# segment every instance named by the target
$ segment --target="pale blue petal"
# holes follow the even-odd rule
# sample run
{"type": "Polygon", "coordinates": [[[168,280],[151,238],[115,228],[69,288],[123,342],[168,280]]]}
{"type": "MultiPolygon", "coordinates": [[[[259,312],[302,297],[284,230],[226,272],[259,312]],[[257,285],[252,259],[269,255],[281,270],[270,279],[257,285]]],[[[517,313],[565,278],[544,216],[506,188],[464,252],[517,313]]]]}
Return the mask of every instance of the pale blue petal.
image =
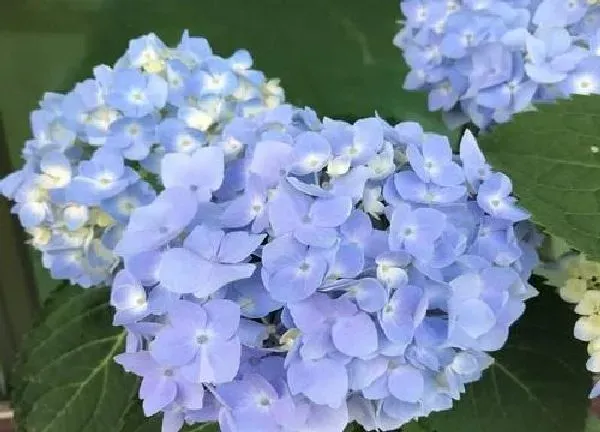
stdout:
{"type": "Polygon", "coordinates": [[[390,393],[400,401],[414,403],[419,401],[424,394],[425,390],[425,380],[421,372],[417,369],[407,365],[400,365],[392,370],[390,374],[388,384],[390,393]]]}
{"type": "Polygon", "coordinates": [[[217,257],[221,243],[225,236],[224,231],[212,228],[205,225],[200,225],[195,227],[192,231],[186,238],[184,242],[184,247],[194,252],[199,256],[207,260],[213,260],[217,257]]]}
{"type": "Polygon", "coordinates": [[[334,228],[320,227],[309,224],[303,224],[295,228],[294,234],[295,238],[302,243],[310,246],[314,246],[324,248],[328,248],[334,245],[338,238],[338,231],[334,228]]]}
{"type": "Polygon", "coordinates": [[[208,315],[208,322],[207,329],[209,329],[212,334],[225,339],[231,338],[237,330],[240,320],[240,308],[238,304],[229,300],[217,299],[213,299],[204,304],[203,306],[208,315]]]}
{"type": "Polygon", "coordinates": [[[352,199],[349,197],[334,197],[336,198],[324,199],[317,199],[312,205],[310,209],[309,216],[313,224],[320,227],[336,227],[344,223],[349,216],[352,210],[352,199]]]}
{"type": "Polygon", "coordinates": [[[387,293],[384,287],[377,279],[371,278],[366,278],[358,280],[356,286],[351,289],[351,295],[355,298],[358,305],[361,309],[367,312],[376,312],[381,310],[385,305],[387,298],[387,293]]]}
{"type": "Polygon", "coordinates": [[[332,336],[335,347],[341,352],[350,356],[364,358],[376,351],[378,346],[377,339],[378,339],[376,326],[369,316],[361,313],[350,317],[345,317],[337,319],[332,328],[332,336]]]}
{"type": "Polygon", "coordinates": [[[192,331],[185,331],[181,328],[176,327],[172,328],[166,328],[159,333],[152,343],[150,349],[151,354],[154,359],[163,366],[168,367],[181,366],[186,364],[194,358],[199,349],[192,331]]]}
{"type": "Polygon", "coordinates": [[[260,245],[266,236],[265,234],[257,235],[249,234],[243,231],[234,231],[226,234],[222,240],[218,254],[219,261],[223,263],[237,263],[243,261],[255,251],[260,245]]]}
{"type": "Polygon", "coordinates": [[[328,359],[321,359],[323,360],[300,362],[295,362],[290,365],[287,373],[289,386],[292,394],[297,394],[301,393],[307,396],[313,402],[320,405],[326,405],[332,408],[337,408],[343,405],[348,389],[348,377],[345,368],[333,361],[328,359]],[[327,388],[327,392],[322,390],[327,388]]]}
{"type": "Polygon", "coordinates": [[[148,378],[143,379],[140,389],[140,396],[143,400],[143,408],[145,416],[151,416],[157,413],[174,401],[177,394],[177,387],[174,381],[166,377],[158,377],[151,380],[148,378]]]}
{"type": "Polygon", "coordinates": [[[172,248],[163,253],[159,267],[158,274],[159,279],[163,287],[172,292],[177,293],[204,293],[211,291],[207,295],[219,288],[213,285],[207,286],[210,278],[214,272],[213,268],[213,264],[203,259],[189,250],[182,248],[172,248]]]}

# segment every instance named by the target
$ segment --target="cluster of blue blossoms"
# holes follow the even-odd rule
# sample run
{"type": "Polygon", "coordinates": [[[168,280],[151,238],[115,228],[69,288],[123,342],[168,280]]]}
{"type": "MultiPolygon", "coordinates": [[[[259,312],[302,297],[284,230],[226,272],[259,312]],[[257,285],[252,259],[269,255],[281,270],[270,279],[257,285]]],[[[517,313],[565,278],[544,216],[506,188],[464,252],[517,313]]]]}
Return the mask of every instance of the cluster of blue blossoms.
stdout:
{"type": "MultiPolygon", "coordinates": [[[[160,185],[155,182],[161,160],[168,154],[188,155],[218,138],[224,124],[232,117],[253,115],[264,108],[278,106],[283,99],[283,93],[276,80],[268,81],[262,73],[251,69],[252,60],[248,52],[240,50],[227,60],[214,55],[206,39],[190,37],[186,32],[176,48],[168,48],[153,34],[132,40],[128,50],[113,68],[104,65],[94,68],[94,78],[80,83],[67,95],[48,93],[31,116],[34,138],[27,142],[23,151],[24,167],[0,182],[0,193],[16,202],[13,209],[30,235],[33,246],[42,252],[44,265],[56,279],[65,279],[85,287],[109,282],[119,261],[112,251],[134,208],[152,202],[160,185]]],[[[239,151],[236,142],[220,142],[225,154],[233,158],[239,151]]]]}
{"type": "Polygon", "coordinates": [[[405,17],[403,28],[394,39],[394,44],[401,48],[410,71],[405,80],[405,88],[426,90],[429,95],[429,109],[433,111],[441,109],[448,124],[454,126],[471,121],[483,129],[494,123],[506,122],[517,112],[531,109],[533,104],[552,101],[574,94],[600,94],[600,1],[594,0],[401,0],[401,8],[405,17]]]}
{"type": "MultiPolygon", "coordinates": [[[[351,123],[318,117],[312,110],[283,105],[283,92],[277,82],[252,69],[250,53],[238,50],[229,60],[214,56],[206,40],[185,34],[176,49],[166,47],[153,33],[131,41],[128,52],[112,67],[98,66],[92,79],[82,82],[68,95],[47,94],[31,118],[34,135],[23,151],[25,167],[0,182],[0,193],[16,201],[13,208],[55,279],[66,279],[85,287],[110,283],[115,325],[127,329],[126,351],[115,358],[125,369],[143,378],[139,393],[147,416],[163,412],[163,432],[176,432],[186,423],[218,421],[223,432],[340,432],[354,420],[369,430],[391,430],[434,411],[446,410],[493,361],[488,353],[504,346],[510,326],[523,314],[525,300],[537,294],[527,281],[538,261],[535,249],[541,241],[526,212],[517,207],[509,178],[489,168],[471,132],[462,137],[459,154],[454,156],[447,138],[425,132],[411,121],[392,126],[376,116],[351,123]]],[[[488,10],[478,3],[472,10],[488,10]]]]}
{"type": "Polygon", "coordinates": [[[164,190],[149,204],[135,209],[115,249],[124,264],[113,280],[111,302],[116,309],[115,324],[124,326],[128,333],[126,351],[115,358],[125,369],[142,377],[140,393],[146,415],[164,412],[163,432],[176,432],[186,423],[218,421],[223,432],[342,432],[348,423],[355,420],[368,430],[391,430],[434,411],[449,409],[468,383],[477,380],[493,360],[487,353],[503,347],[510,327],[525,309],[524,301],[537,293],[526,281],[537,262],[535,248],[541,240],[512,196],[510,179],[490,169],[470,132],[462,138],[459,155],[453,155],[447,137],[424,132],[417,123],[405,122],[392,127],[380,118],[362,119],[353,124],[329,119],[320,120],[313,111],[282,105],[249,118],[236,117],[224,127],[219,138],[190,152],[175,152],[162,157],[159,174],[164,190]]]}

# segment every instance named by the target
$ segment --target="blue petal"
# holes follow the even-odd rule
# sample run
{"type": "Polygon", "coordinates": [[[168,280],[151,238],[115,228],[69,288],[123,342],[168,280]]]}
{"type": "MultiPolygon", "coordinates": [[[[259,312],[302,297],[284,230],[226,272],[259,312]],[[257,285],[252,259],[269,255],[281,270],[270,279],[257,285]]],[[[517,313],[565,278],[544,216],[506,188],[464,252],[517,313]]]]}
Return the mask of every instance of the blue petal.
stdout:
{"type": "Polygon", "coordinates": [[[387,293],[385,289],[377,279],[371,278],[364,278],[357,281],[357,284],[351,292],[359,307],[366,312],[376,312],[381,310],[385,305],[387,298],[387,293]]]}
{"type": "Polygon", "coordinates": [[[336,227],[344,223],[349,216],[352,210],[352,200],[348,197],[334,197],[336,198],[324,199],[316,199],[310,209],[309,216],[315,225],[321,227],[336,227]]]}
{"type": "Polygon", "coordinates": [[[340,407],[345,399],[348,389],[348,378],[345,369],[335,362],[328,359],[322,359],[322,360],[299,362],[292,363],[288,369],[288,383],[292,394],[297,394],[301,393],[307,396],[313,402],[320,405],[326,405],[332,408],[340,407]],[[322,391],[325,387],[328,391],[322,391]]]}
{"type": "Polygon", "coordinates": [[[234,336],[239,326],[240,318],[240,308],[238,304],[229,300],[221,299],[213,299],[204,304],[203,306],[207,313],[209,319],[207,329],[211,331],[211,335],[214,335],[224,339],[228,339],[234,336]]]}
{"type": "Polygon", "coordinates": [[[341,352],[349,356],[365,358],[377,350],[378,344],[377,330],[374,323],[368,315],[360,313],[351,317],[344,317],[337,319],[332,328],[332,337],[335,347],[341,352]]]}
{"type": "Polygon", "coordinates": [[[425,390],[425,380],[421,372],[417,369],[407,365],[400,365],[391,371],[388,383],[391,394],[401,401],[414,403],[419,401],[423,397],[425,390]]]}
{"type": "MultiPolygon", "coordinates": [[[[212,273],[215,271],[213,263],[206,261],[189,250],[182,248],[172,248],[163,253],[159,268],[159,279],[164,287],[172,292],[183,294],[184,293],[194,293],[199,292],[206,293],[207,289],[207,281],[212,273]]],[[[211,286],[209,294],[220,287],[211,286]]]]}
{"type": "Polygon", "coordinates": [[[249,234],[243,231],[236,231],[234,232],[227,233],[221,242],[218,254],[219,261],[223,263],[237,263],[243,261],[255,251],[260,245],[266,236],[265,234],[257,235],[249,234]]]}
{"type": "Polygon", "coordinates": [[[166,367],[182,366],[188,363],[194,358],[198,351],[199,347],[194,337],[193,329],[187,330],[180,328],[166,328],[158,333],[151,346],[150,351],[153,357],[157,362],[166,367]]]}

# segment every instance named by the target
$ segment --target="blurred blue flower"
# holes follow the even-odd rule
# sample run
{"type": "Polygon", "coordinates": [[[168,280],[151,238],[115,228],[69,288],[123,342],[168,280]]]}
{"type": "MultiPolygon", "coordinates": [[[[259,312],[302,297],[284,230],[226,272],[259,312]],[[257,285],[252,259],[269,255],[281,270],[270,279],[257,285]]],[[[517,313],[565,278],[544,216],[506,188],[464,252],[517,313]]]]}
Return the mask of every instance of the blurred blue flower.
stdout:
{"type": "Polygon", "coordinates": [[[600,7],[594,2],[579,0],[567,2],[561,0],[485,1],[401,0],[400,6],[405,18],[401,29],[394,39],[394,44],[401,49],[409,68],[404,84],[405,89],[427,91],[430,111],[442,110],[448,126],[455,127],[471,121],[481,128],[509,121],[515,113],[530,109],[532,105],[567,97],[571,94],[600,94],[600,88],[597,84],[597,65],[589,61],[598,58],[599,53],[593,40],[600,17],[600,7]],[[585,85],[574,84],[574,80],[585,85]]]}

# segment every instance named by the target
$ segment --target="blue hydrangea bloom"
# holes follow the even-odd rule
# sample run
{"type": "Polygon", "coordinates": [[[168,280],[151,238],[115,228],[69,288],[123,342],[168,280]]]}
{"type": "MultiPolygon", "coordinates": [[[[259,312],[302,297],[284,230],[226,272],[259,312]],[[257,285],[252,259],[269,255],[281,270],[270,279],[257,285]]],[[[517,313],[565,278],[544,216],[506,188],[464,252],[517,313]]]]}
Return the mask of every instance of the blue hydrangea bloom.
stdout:
{"type": "MultiPolygon", "coordinates": [[[[213,192],[220,188],[224,175],[224,161],[232,152],[233,139],[226,145],[205,147],[222,138],[221,134],[232,117],[244,118],[280,104],[284,95],[276,80],[267,80],[261,72],[251,69],[252,59],[248,51],[240,50],[227,59],[214,55],[206,39],[190,37],[186,31],[177,47],[169,48],[156,35],[151,34],[132,40],[126,54],[112,67],[102,65],[94,68],[94,77],[78,84],[68,94],[47,93],[31,116],[32,139],[23,148],[24,167],[0,181],[0,193],[15,202],[12,210],[31,237],[31,244],[42,252],[44,264],[55,279],[65,279],[85,287],[111,282],[120,259],[112,252],[134,209],[154,202],[151,211],[138,216],[137,232],[125,232],[126,237],[141,236],[145,242],[135,242],[136,251],[152,250],[180,233],[195,216],[196,210],[180,196],[189,193],[194,185],[199,186],[193,191],[199,202],[209,202],[213,192]],[[173,190],[154,201],[156,194],[175,185],[184,189],[176,199],[173,190]],[[181,211],[176,215],[168,215],[163,211],[167,205],[177,205],[181,211]],[[193,175],[189,169],[200,164],[204,167],[193,175]]],[[[118,297],[123,301],[132,293],[121,293],[118,297]]],[[[135,247],[124,241],[119,248],[135,247]]]]}
{"type": "Polygon", "coordinates": [[[600,83],[598,39],[598,25],[600,18],[600,5],[596,1],[528,0],[477,1],[465,0],[402,0],[400,4],[404,16],[403,27],[394,39],[394,44],[401,49],[410,70],[405,79],[405,89],[428,91],[430,111],[442,110],[447,124],[452,127],[471,121],[481,128],[508,121],[515,113],[530,109],[536,104],[567,97],[572,94],[600,94],[600,83]]]}
{"type": "MultiPolygon", "coordinates": [[[[536,248],[541,240],[511,194],[511,180],[489,167],[471,132],[462,137],[459,154],[453,154],[446,138],[425,132],[415,123],[388,124],[377,116],[351,124],[331,119],[319,120],[313,111],[283,105],[252,117],[233,119],[216,139],[190,153],[184,151],[163,156],[159,172],[164,189],[154,200],[134,210],[115,249],[124,264],[113,283],[111,303],[116,307],[115,324],[126,327],[128,334],[127,352],[118,356],[116,361],[143,379],[140,393],[147,416],[162,410],[164,432],[176,432],[186,423],[217,421],[222,431],[341,432],[354,420],[369,430],[393,430],[414,419],[451,408],[470,382],[476,381],[493,361],[490,353],[504,346],[511,326],[525,310],[525,300],[537,294],[527,281],[537,261],[536,248]]],[[[229,75],[221,75],[221,63],[214,67],[211,95],[228,93],[229,75]]],[[[244,57],[230,60],[243,70],[244,57]]],[[[188,127],[172,123],[177,134],[188,127]]]]}

